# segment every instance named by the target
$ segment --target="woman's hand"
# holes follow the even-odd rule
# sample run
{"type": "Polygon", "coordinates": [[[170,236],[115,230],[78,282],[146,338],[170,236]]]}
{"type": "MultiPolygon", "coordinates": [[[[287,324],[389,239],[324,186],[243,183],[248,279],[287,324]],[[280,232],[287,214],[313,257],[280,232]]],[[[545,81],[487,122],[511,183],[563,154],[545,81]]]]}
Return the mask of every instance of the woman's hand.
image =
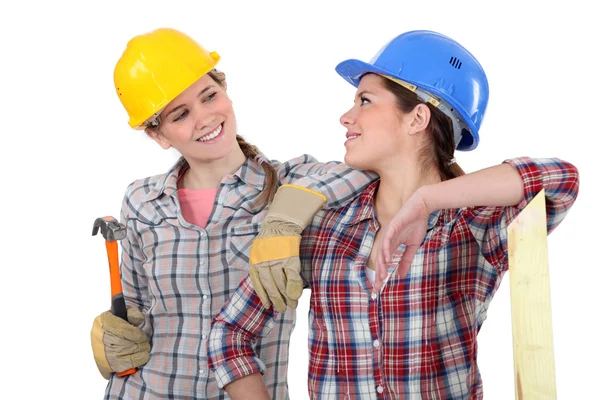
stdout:
{"type": "Polygon", "coordinates": [[[401,278],[406,276],[415,255],[422,243],[427,231],[429,214],[430,214],[427,203],[421,191],[417,190],[404,204],[389,223],[376,257],[377,262],[376,265],[377,272],[374,287],[376,293],[380,290],[387,275],[387,266],[391,261],[392,255],[399,245],[404,244],[406,248],[402,256],[398,272],[401,278]]]}

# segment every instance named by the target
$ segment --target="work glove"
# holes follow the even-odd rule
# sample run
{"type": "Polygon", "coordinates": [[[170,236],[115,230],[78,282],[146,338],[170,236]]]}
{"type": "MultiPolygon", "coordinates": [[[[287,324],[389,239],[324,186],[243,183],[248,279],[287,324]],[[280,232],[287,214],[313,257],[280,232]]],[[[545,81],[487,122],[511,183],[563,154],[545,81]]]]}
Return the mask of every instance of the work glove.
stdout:
{"type": "Polygon", "coordinates": [[[325,203],[326,199],[324,195],[306,188],[292,185],[282,185],[278,190],[269,208],[260,230],[250,249],[250,259],[249,272],[251,281],[256,293],[260,298],[265,308],[269,308],[272,303],[278,312],[285,312],[286,306],[295,309],[303,289],[303,282],[300,274],[301,270],[299,251],[301,237],[300,234],[325,203]]]}
{"type": "Polygon", "coordinates": [[[119,373],[146,364],[149,359],[150,344],[146,335],[138,326],[144,321],[144,316],[137,308],[127,308],[127,315],[129,322],[117,317],[109,311],[104,312],[95,318],[91,332],[91,340],[95,361],[100,372],[105,379],[109,379],[111,373],[115,372],[119,373]]]}

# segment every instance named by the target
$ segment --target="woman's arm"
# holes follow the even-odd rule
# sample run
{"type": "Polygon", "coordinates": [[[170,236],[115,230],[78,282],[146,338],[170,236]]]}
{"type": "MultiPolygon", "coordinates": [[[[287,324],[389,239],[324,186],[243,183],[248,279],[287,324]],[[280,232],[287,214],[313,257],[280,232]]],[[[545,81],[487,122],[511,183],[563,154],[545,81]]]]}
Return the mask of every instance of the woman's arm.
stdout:
{"type": "Polygon", "coordinates": [[[462,214],[469,226],[476,240],[481,243],[482,253],[491,264],[501,269],[506,268],[508,247],[507,227],[541,190],[545,188],[548,234],[552,231],[564,218],[577,197],[579,184],[579,176],[577,168],[569,163],[555,158],[543,159],[533,159],[525,157],[508,160],[500,165],[482,170],[440,183],[420,188],[399,211],[390,223],[377,258],[378,274],[375,287],[379,288],[386,274],[385,265],[390,262],[392,253],[401,243],[406,245],[399,271],[401,275],[405,275],[426,233],[427,219],[430,213],[440,209],[467,208],[462,214]]]}
{"type": "Polygon", "coordinates": [[[131,207],[136,207],[132,202],[135,197],[136,201],[140,194],[133,193],[136,189],[136,183],[132,183],[128,188],[123,201],[121,216],[121,222],[126,226],[127,232],[126,236],[121,242],[121,261],[120,268],[123,294],[125,298],[127,305],[135,307],[140,310],[147,311],[150,306],[150,301],[148,289],[148,280],[143,265],[145,258],[139,242],[139,237],[135,225],[137,222],[134,218],[130,218],[129,211],[131,207]]]}
{"type": "Polygon", "coordinates": [[[146,334],[137,326],[144,322],[144,316],[142,312],[147,310],[150,302],[147,289],[147,281],[142,264],[144,258],[137,239],[137,235],[133,222],[130,218],[129,213],[133,184],[128,187],[123,203],[121,214],[121,221],[127,228],[127,235],[121,242],[122,254],[120,266],[121,278],[123,285],[123,293],[128,309],[128,322],[116,317],[108,310],[95,318],[91,333],[91,339],[94,358],[99,370],[105,379],[109,379],[112,372],[120,372],[147,364],[149,357],[150,346],[146,334]]]}
{"type": "Polygon", "coordinates": [[[378,179],[378,175],[372,172],[354,169],[345,164],[338,161],[320,163],[313,157],[306,154],[281,164],[277,169],[281,183],[302,187],[321,193],[326,199],[323,209],[336,209],[349,204],[358,196],[374,181],[378,179]]]}
{"type": "Polygon", "coordinates": [[[436,184],[421,187],[419,191],[425,202],[429,213],[442,209],[449,209],[480,206],[514,206],[520,203],[524,197],[523,181],[517,169],[509,164],[501,164],[436,184]]]}
{"type": "Polygon", "coordinates": [[[260,376],[265,370],[265,365],[257,356],[252,345],[258,338],[266,336],[273,328],[275,324],[275,314],[272,307],[268,309],[264,308],[260,299],[255,292],[248,277],[240,285],[218,315],[213,320],[208,346],[209,366],[215,373],[218,386],[228,391],[228,386],[235,393],[251,390],[257,383],[256,379],[250,379],[238,382],[235,386],[230,386],[231,383],[239,380],[244,377],[252,375],[260,376]]]}
{"type": "Polygon", "coordinates": [[[287,307],[295,308],[303,288],[303,283],[300,277],[301,266],[298,258],[301,235],[305,227],[322,208],[339,208],[349,203],[360,194],[378,175],[353,169],[339,162],[319,163],[311,156],[305,155],[284,163],[277,168],[280,182],[285,184],[279,188],[263,222],[259,233],[252,245],[250,253],[250,275],[254,287],[265,307],[269,308],[272,303],[279,312],[284,312],[287,307]]]}
{"type": "Polygon", "coordinates": [[[253,373],[255,374],[248,375],[228,384],[224,389],[233,400],[270,400],[270,397],[268,393],[261,374],[259,373],[253,373]]]}

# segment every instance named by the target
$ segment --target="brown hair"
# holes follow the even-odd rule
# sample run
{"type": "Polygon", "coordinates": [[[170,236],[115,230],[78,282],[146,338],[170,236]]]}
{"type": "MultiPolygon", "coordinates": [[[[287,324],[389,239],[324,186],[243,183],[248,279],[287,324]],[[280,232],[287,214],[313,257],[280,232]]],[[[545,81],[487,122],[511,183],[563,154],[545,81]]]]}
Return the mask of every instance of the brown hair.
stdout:
{"type": "Polygon", "coordinates": [[[388,79],[380,77],[385,88],[394,94],[399,109],[404,113],[409,113],[419,104],[424,104],[430,109],[431,117],[427,128],[429,140],[427,145],[423,146],[419,151],[419,155],[423,163],[423,168],[425,171],[431,168],[435,168],[439,173],[442,181],[448,180],[466,174],[456,162],[453,162],[455,148],[452,121],[443,113],[439,109],[428,103],[424,103],[415,93],[388,79]]]}
{"type": "MultiPolygon", "coordinates": [[[[243,153],[247,158],[254,159],[261,165],[264,170],[266,176],[263,190],[257,199],[259,204],[266,204],[271,202],[278,188],[278,176],[275,169],[261,154],[257,147],[245,141],[243,137],[239,135],[236,135],[236,139],[239,146],[243,153]]],[[[208,72],[208,74],[218,85],[225,89],[227,86],[225,73],[214,69],[208,72]]],[[[157,116],[152,125],[147,125],[148,128],[157,133],[161,122],[159,116],[157,116]]]]}

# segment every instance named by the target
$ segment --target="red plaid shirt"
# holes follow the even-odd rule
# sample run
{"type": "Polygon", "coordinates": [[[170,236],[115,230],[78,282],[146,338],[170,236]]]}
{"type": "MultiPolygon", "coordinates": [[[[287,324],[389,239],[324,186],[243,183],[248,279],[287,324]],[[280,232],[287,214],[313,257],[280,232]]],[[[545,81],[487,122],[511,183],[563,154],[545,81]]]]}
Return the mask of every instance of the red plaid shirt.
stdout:
{"type": "MultiPolygon", "coordinates": [[[[475,207],[435,211],[430,215],[427,234],[406,278],[401,279],[395,274],[403,247],[394,257],[389,279],[378,296],[371,294],[372,286],[364,271],[379,226],[374,213],[373,201],[378,182],[373,183],[360,197],[344,208],[320,213],[303,234],[302,247],[303,275],[312,291],[309,320],[309,391],[311,399],[357,398],[364,399],[420,398],[425,399],[479,399],[483,398],[482,383],[477,364],[477,334],[486,316],[487,309],[508,267],[507,226],[543,187],[546,191],[548,233],[552,231],[566,215],[578,193],[578,171],[571,164],[555,159],[518,158],[506,161],[518,170],[524,182],[524,201],[513,207],[475,207]]],[[[272,311],[263,308],[247,278],[214,320],[209,342],[209,357],[220,387],[247,374],[264,371],[264,365],[255,355],[252,344],[256,339],[269,333],[279,317],[272,311]]]]}

